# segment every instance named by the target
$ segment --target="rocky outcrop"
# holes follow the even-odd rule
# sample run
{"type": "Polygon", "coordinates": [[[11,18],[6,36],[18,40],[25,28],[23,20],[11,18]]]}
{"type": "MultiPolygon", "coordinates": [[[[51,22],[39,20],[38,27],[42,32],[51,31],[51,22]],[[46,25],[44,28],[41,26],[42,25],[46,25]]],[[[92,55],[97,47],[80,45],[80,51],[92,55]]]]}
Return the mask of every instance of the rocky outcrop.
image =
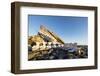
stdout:
{"type": "Polygon", "coordinates": [[[49,52],[51,51],[49,51],[50,47],[49,45],[53,45],[52,47],[55,47],[54,44],[58,43],[58,44],[62,45],[60,44],[64,44],[63,40],[62,40],[55,34],[46,28],[45,26],[41,25],[40,28],[39,33],[38,31],[37,35],[31,36],[28,37],[28,43],[29,47],[28,45],[29,51],[28,55],[29,57],[27,58],[31,59],[34,58],[35,60],[35,58],[43,55],[49,52]]]}

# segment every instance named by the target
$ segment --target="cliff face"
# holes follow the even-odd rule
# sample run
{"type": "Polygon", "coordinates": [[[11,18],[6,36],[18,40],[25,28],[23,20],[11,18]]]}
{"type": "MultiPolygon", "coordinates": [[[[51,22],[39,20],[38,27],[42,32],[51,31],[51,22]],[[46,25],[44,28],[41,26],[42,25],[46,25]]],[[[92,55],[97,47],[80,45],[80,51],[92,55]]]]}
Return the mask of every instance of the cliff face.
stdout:
{"type": "Polygon", "coordinates": [[[51,41],[54,42],[58,42],[62,44],[64,44],[64,41],[60,39],[62,38],[60,38],[53,32],[52,32],[42,25],[40,27],[40,33],[41,33],[49,37],[50,39],[51,37],[51,41]]]}
{"type": "Polygon", "coordinates": [[[40,43],[44,42],[44,39],[42,38],[40,37],[42,36],[36,35],[32,36],[30,36],[28,40],[28,44],[30,44],[30,45],[34,42],[39,42],[40,43]]]}
{"type": "Polygon", "coordinates": [[[46,27],[42,25],[41,24],[40,29],[37,35],[31,36],[30,36],[28,40],[28,44],[32,44],[32,42],[37,42],[41,43],[46,42],[54,42],[58,43],[56,42],[63,44],[64,44],[64,41],[62,40],[55,34],[46,28],[46,27]]]}

